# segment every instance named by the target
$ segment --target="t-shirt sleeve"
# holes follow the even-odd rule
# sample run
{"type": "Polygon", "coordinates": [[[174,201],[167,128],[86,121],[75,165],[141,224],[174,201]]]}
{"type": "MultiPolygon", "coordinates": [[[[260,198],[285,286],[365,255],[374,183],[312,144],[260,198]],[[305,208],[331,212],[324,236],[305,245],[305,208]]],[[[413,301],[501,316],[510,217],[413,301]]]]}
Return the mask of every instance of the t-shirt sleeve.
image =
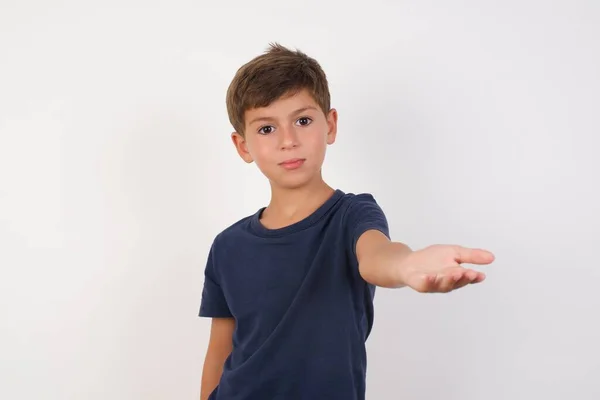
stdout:
{"type": "Polygon", "coordinates": [[[214,318],[233,317],[227,303],[223,290],[219,282],[218,274],[215,257],[215,244],[213,243],[209,252],[204,274],[205,278],[203,288],[199,313],[199,317],[210,317],[214,318]]]}
{"type": "Polygon", "coordinates": [[[389,228],[387,219],[382,209],[371,194],[357,194],[348,210],[347,217],[347,224],[349,244],[351,248],[351,252],[354,258],[356,257],[356,245],[361,235],[369,230],[377,230],[383,233],[386,237],[390,238],[389,228]]]}

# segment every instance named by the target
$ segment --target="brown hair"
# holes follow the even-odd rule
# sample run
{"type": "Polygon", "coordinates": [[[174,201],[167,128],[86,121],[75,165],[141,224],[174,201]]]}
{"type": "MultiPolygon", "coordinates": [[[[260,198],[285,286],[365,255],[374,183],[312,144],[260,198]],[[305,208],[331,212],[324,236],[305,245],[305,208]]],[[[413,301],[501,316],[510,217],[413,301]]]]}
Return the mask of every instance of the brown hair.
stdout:
{"type": "Polygon", "coordinates": [[[258,56],[239,68],[227,91],[226,102],[229,120],[236,132],[243,135],[245,126],[244,115],[247,110],[260,107],[265,107],[284,96],[294,94],[303,89],[307,89],[325,114],[330,111],[330,95],[326,76],[318,62],[299,50],[291,50],[277,43],[271,43],[265,53],[258,56]]]}

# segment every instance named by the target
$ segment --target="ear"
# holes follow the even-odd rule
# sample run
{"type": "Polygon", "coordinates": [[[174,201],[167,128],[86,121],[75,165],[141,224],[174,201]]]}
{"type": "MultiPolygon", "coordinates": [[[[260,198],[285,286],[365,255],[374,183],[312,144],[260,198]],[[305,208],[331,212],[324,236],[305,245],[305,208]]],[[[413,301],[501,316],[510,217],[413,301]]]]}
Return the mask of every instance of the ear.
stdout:
{"type": "Polygon", "coordinates": [[[238,153],[243,160],[247,163],[252,163],[253,159],[248,150],[247,144],[244,136],[237,132],[233,132],[231,135],[232,141],[238,153]]]}
{"type": "Polygon", "coordinates": [[[330,145],[334,143],[336,139],[337,133],[337,125],[338,117],[337,110],[333,108],[328,112],[327,118],[328,131],[327,138],[327,144],[330,145]]]}

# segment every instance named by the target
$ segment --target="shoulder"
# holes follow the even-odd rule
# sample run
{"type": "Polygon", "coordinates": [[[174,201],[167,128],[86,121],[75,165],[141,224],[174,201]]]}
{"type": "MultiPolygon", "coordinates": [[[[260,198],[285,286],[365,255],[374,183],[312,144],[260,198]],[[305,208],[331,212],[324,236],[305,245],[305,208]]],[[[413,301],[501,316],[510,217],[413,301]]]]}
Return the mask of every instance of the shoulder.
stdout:
{"type": "Polygon", "coordinates": [[[346,193],[345,196],[346,201],[350,204],[355,204],[363,202],[367,202],[367,203],[371,202],[376,202],[375,196],[373,194],[369,193],[346,193]]]}
{"type": "Polygon", "coordinates": [[[374,207],[380,209],[379,205],[375,197],[372,193],[362,192],[364,193],[353,193],[349,192],[351,193],[346,193],[343,197],[343,202],[347,217],[348,216],[353,213],[359,213],[366,208],[370,208],[374,207]]]}
{"type": "Polygon", "coordinates": [[[385,213],[372,193],[348,193],[345,197],[345,201],[347,206],[344,215],[344,220],[346,228],[355,236],[359,235],[369,229],[377,229],[389,236],[388,229],[388,222],[385,213]]]}
{"type": "Polygon", "coordinates": [[[219,248],[220,251],[226,250],[236,242],[238,241],[240,237],[244,235],[244,233],[248,231],[248,227],[254,215],[250,215],[242,218],[234,222],[227,226],[216,234],[213,240],[213,248],[219,248]]]}

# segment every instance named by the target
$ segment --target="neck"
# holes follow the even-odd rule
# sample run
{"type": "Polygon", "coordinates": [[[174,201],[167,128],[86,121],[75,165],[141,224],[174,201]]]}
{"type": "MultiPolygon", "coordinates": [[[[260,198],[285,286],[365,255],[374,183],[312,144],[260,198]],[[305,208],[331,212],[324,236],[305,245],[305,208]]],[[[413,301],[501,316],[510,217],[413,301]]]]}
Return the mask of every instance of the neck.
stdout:
{"type": "Polygon", "coordinates": [[[317,178],[303,186],[294,188],[282,188],[271,184],[271,199],[269,204],[263,214],[263,218],[271,221],[277,224],[277,222],[283,224],[298,221],[308,216],[324,203],[333,193],[334,189],[327,184],[320,175],[317,178]]]}

